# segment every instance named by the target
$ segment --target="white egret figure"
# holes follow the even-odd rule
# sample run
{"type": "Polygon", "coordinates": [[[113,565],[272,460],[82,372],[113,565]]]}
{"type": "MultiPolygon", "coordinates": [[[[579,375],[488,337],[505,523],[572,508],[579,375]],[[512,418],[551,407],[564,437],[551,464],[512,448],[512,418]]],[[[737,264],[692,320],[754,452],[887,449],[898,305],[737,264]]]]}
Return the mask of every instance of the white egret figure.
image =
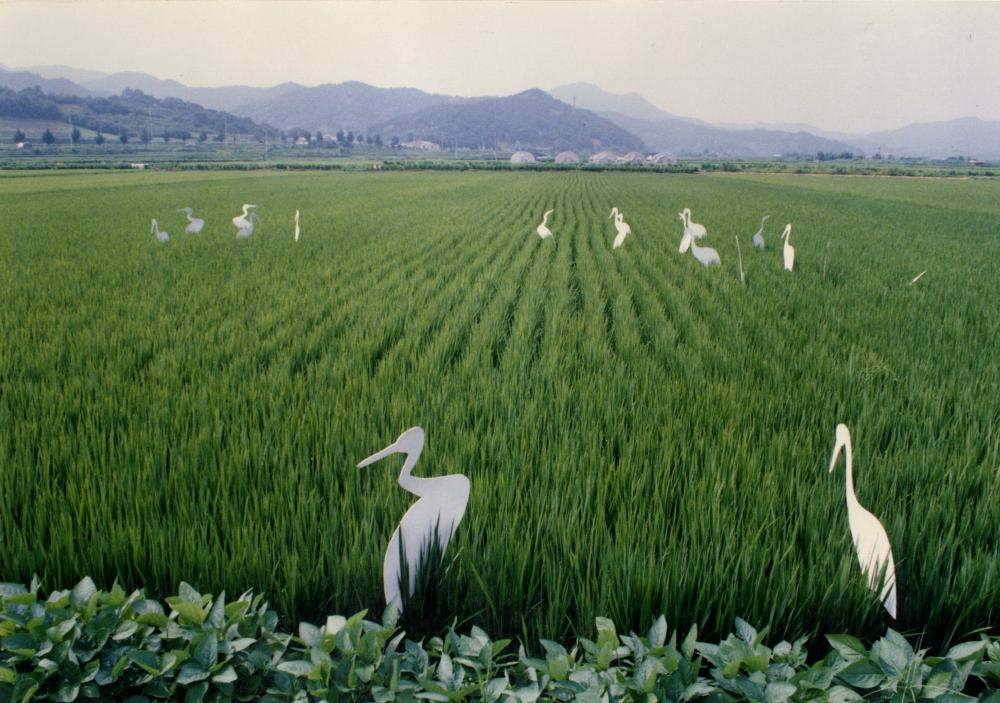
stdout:
{"type": "Polygon", "coordinates": [[[678,214],[678,217],[685,223],[683,235],[679,247],[678,251],[682,254],[686,253],[694,239],[693,235],[690,229],[687,225],[687,220],[683,212],[678,214]]]}
{"type": "Polygon", "coordinates": [[[185,212],[189,223],[185,230],[186,233],[197,234],[202,231],[204,224],[204,220],[192,217],[192,210],[189,206],[178,210],[178,212],[185,212]]]}
{"type": "Polygon", "coordinates": [[[250,222],[247,215],[250,208],[255,208],[257,205],[249,204],[243,204],[242,209],[242,214],[232,218],[232,223],[238,230],[242,230],[250,224],[250,222]]]}
{"type": "Polygon", "coordinates": [[[740,280],[741,284],[745,284],[745,276],[743,266],[740,244],[739,241],[738,236],[735,236],[736,244],[738,252],[739,262],[739,268],[740,280]]]}
{"type": "Polygon", "coordinates": [[[300,237],[300,226],[299,222],[300,218],[300,213],[298,209],[295,212],[294,225],[294,241],[298,242],[300,237]]]}
{"type": "Polygon", "coordinates": [[[236,235],[237,238],[248,238],[253,234],[255,226],[254,223],[259,221],[258,213],[251,213],[247,221],[246,226],[239,229],[236,235]]]}
{"type": "Polygon", "coordinates": [[[681,213],[685,220],[686,229],[691,230],[692,237],[699,239],[703,237],[708,233],[706,229],[703,225],[691,222],[691,212],[690,208],[684,208],[681,213]]]}
{"type": "Polygon", "coordinates": [[[625,240],[625,239],[631,232],[630,226],[624,221],[622,212],[621,213],[616,206],[612,211],[610,217],[615,219],[614,225],[618,234],[613,244],[613,250],[621,247],[625,240]]]}
{"type": "Polygon", "coordinates": [[[714,248],[706,247],[701,247],[697,245],[693,237],[690,239],[690,249],[693,255],[703,266],[707,267],[713,264],[721,266],[721,261],[718,253],[714,248]]]}
{"type": "Polygon", "coordinates": [[[407,510],[390,540],[383,561],[383,580],[384,594],[387,604],[398,598],[401,605],[400,582],[401,573],[400,552],[404,553],[409,579],[409,595],[413,595],[422,556],[427,555],[432,539],[436,536],[442,556],[465,513],[469,497],[471,484],[466,476],[458,474],[432,478],[419,478],[411,475],[424,446],[425,436],[423,429],[418,426],[404,431],[393,444],[361,461],[357,467],[365,467],[394,453],[402,453],[407,455],[398,479],[399,486],[421,498],[407,510]]]}
{"type": "Polygon", "coordinates": [[[769,215],[765,215],[761,220],[760,228],[753,236],[752,240],[755,247],[760,250],[765,250],[765,242],[762,235],[765,227],[765,222],[769,219],[769,215]]]}
{"type": "Polygon", "coordinates": [[[920,273],[913,279],[911,280],[910,284],[912,285],[916,283],[927,271],[925,270],[920,273]]]}
{"type": "Polygon", "coordinates": [[[158,241],[166,243],[169,242],[170,237],[168,232],[164,230],[160,230],[158,224],[157,220],[154,218],[151,225],[151,233],[154,233],[158,241]]]}
{"type": "Polygon", "coordinates": [[[842,449],[846,449],[846,498],[849,524],[852,538],[862,571],[867,576],[869,589],[875,590],[879,588],[877,581],[880,575],[884,574],[879,597],[885,608],[894,619],[897,615],[897,594],[894,561],[890,543],[884,527],[876,517],[861,506],[855,494],[852,462],[853,464],[851,436],[846,424],[838,424],[836,431],[836,442],[830,463],[829,472],[833,472],[842,449]]]}
{"type": "Polygon", "coordinates": [[[540,238],[544,239],[552,236],[552,232],[547,226],[547,218],[554,210],[550,209],[544,213],[542,222],[536,229],[537,232],[540,238]]]}
{"type": "Polygon", "coordinates": [[[789,271],[793,271],[795,253],[795,249],[790,245],[789,240],[792,225],[788,223],[781,237],[784,241],[784,247],[783,251],[784,259],[784,268],[789,271]]]}

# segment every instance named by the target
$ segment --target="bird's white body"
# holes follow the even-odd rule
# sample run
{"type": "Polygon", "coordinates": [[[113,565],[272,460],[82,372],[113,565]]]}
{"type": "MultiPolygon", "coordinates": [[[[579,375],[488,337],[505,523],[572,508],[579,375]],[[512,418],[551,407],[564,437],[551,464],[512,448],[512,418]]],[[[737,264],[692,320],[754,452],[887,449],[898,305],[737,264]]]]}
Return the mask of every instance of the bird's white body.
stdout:
{"type": "Polygon", "coordinates": [[[849,429],[843,424],[839,424],[836,429],[836,443],[828,471],[833,472],[842,449],[846,449],[846,498],[849,524],[852,538],[862,572],[866,575],[869,588],[879,591],[880,600],[893,619],[897,617],[897,593],[894,560],[888,536],[881,522],[861,505],[856,496],[854,487],[852,445],[849,429]],[[880,589],[878,584],[879,577],[884,574],[880,589]]]}
{"type": "Polygon", "coordinates": [[[701,247],[696,244],[693,237],[690,242],[690,248],[693,255],[703,266],[707,267],[714,264],[721,266],[721,261],[718,253],[714,248],[706,247],[701,247]]]}
{"type": "Polygon", "coordinates": [[[544,213],[542,222],[536,229],[537,232],[540,238],[545,239],[553,235],[550,230],[547,226],[547,217],[554,211],[550,209],[544,213]]]}
{"type": "Polygon", "coordinates": [[[707,235],[707,229],[702,225],[691,221],[691,212],[690,208],[684,208],[681,214],[685,221],[685,229],[690,230],[691,234],[694,238],[699,239],[707,235]]]}
{"type": "Polygon", "coordinates": [[[433,478],[420,478],[412,476],[412,471],[423,448],[425,435],[422,428],[414,427],[403,433],[393,444],[359,463],[358,467],[364,467],[393,453],[403,453],[407,456],[398,479],[399,485],[420,498],[407,511],[390,539],[383,563],[383,585],[386,604],[398,599],[401,608],[403,599],[400,590],[402,563],[400,559],[401,543],[408,574],[408,595],[413,595],[419,570],[436,534],[442,556],[464,515],[468,502],[471,485],[467,476],[457,474],[433,478]]]}
{"type": "Polygon", "coordinates": [[[754,235],[752,240],[755,247],[760,250],[765,250],[765,242],[763,236],[766,220],[769,219],[769,215],[765,215],[761,220],[760,228],[754,235]]]}
{"type": "Polygon", "coordinates": [[[789,271],[793,271],[795,255],[795,249],[790,245],[789,240],[791,229],[791,224],[787,224],[782,236],[784,243],[783,255],[784,257],[784,268],[789,271]]]}
{"type": "Polygon", "coordinates": [[[615,207],[612,211],[610,217],[615,219],[614,225],[617,232],[617,236],[614,241],[613,245],[613,249],[621,248],[626,238],[631,232],[630,226],[624,221],[622,213],[615,207]]]}
{"type": "Polygon", "coordinates": [[[249,204],[244,204],[242,207],[242,214],[232,218],[232,223],[238,230],[242,230],[250,224],[250,220],[248,218],[248,212],[250,208],[255,208],[257,205],[249,204]]]}
{"type": "Polygon", "coordinates": [[[154,233],[158,241],[166,243],[169,242],[170,237],[167,231],[161,230],[159,228],[157,220],[154,217],[151,224],[151,233],[154,233]]]}
{"type": "Polygon", "coordinates": [[[204,224],[204,219],[193,218],[192,210],[189,206],[178,210],[178,212],[185,212],[189,223],[185,230],[186,233],[197,234],[202,231],[204,224]]]}
{"type": "Polygon", "coordinates": [[[294,224],[294,241],[298,242],[300,237],[300,224],[299,226],[300,213],[297,209],[295,213],[294,224]]]}
{"type": "Polygon", "coordinates": [[[255,227],[255,221],[259,221],[259,218],[256,213],[251,213],[244,227],[238,229],[236,236],[238,238],[248,238],[253,234],[255,227]]]}

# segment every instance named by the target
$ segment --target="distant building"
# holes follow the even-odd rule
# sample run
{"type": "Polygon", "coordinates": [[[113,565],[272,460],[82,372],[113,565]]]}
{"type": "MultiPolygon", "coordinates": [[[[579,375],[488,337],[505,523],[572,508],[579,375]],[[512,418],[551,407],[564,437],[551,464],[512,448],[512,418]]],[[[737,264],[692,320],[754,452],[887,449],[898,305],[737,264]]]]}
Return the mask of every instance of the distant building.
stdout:
{"type": "Polygon", "coordinates": [[[675,164],[678,162],[676,156],[669,152],[660,152],[647,157],[647,161],[652,164],[675,164]]]}
{"type": "Polygon", "coordinates": [[[555,163],[559,164],[566,163],[579,163],[581,160],[579,156],[573,151],[563,151],[556,155],[555,159],[555,163]]]}
{"type": "Polygon", "coordinates": [[[645,156],[642,152],[633,151],[621,157],[618,161],[618,163],[626,164],[633,163],[643,163],[647,160],[645,156]]]}
{"type": "Polygon", "coordinates": [[[525,151],[518,151],[511,155],[510,161],[512,164],[535,163],[536,159],[532,153],[525,151]]]}
{"type": "Polygon", "coordinates": [[[618,162],[619,156],[613,152],[609,151],[603,151],[592,155],[589,159],[589,163],[596,164],[612,164],[618,162]]]}
{"type": "Polygon", "coordinates": [[[130,167],[134,169],[143,170],[147,167],[145,163],[130,163],[130,167]]]}
{"type": "Polygon", "coordinates": [[[308,139],[304,136],[300,136],[294,141],[295,145],[301,146],[305,146],[310,143],[308,139]]]}
{"type": "Polygon", "coordinates": [[[17,149],[21,149],[30,148],[32,144],[28,141],[17,142],[16,147],[17,149]]]}
{"type": "Polygon", "coordinates": [[[440,151],[441,149],[440,145],[426,140],[414,140],[412,141],[402,142],[401,145],[403,148],[429,151],[440,151]]]}

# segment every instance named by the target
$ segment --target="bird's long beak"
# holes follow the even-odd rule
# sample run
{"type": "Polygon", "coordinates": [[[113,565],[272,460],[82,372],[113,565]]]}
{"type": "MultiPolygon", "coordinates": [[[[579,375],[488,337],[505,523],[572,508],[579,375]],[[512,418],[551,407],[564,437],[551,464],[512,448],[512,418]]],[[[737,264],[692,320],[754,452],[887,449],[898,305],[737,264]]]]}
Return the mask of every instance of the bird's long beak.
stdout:
{"type": "Polygon", "coordinates": [[[836,427],[836,443],[831,458],[829,469],[829,473],[832,473],[839,457],[844,448],[850,440],[849,429],[842,423],[836,427]]]}
{"type": "Polygon", "coordinates": [[[838,459],[844,446],[844,443],[838,440],[833,451],[829,467],[829,473],[833,472],[836,465],[838,459]]]}
{"type": "Polygon", "coordinates": [[[358,463],[357,467],[362,468],[381,460],[392,454],[400,451],[397,447],[397,443],[393,443],[382,450],[366,458],[358,463]]]}

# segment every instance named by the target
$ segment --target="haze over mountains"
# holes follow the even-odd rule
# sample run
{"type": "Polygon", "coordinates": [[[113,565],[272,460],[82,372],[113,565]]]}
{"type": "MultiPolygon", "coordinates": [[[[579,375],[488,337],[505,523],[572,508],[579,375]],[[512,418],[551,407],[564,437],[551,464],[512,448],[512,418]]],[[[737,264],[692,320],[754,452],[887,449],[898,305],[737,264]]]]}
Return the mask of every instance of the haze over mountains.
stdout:
{"type": "Polygon", "coordinates": [[[716,125],[670,113],[635,93],[613,94],[586,82],[560,86],[546,92],[536,89],[505,97],[462,97],[433,94],[414,88],[381,88],[354,81],[309,87],[289,82],[266,88],[247,86],[195,87],[137,72],[104,73],[65,66],[35,66],[22,69],[0,68],[0,85],[17,90],[37,85],[46,93],[97,97],[121,94],[124,89],[136,89],[158,98],[172,97],[286,129],[299,128],[330,133],[343,129],[359,133],[429,140],[447,147],[533,147],[547,149],[670,151],[679,154],[709,154],[756,157],[823,152],[883,153],[898,156],[1000,158],[1000,122],[970,118],[910,125],[900,129],[869,134],[852,135],[829,133],[804,125],[716,125]]]}

